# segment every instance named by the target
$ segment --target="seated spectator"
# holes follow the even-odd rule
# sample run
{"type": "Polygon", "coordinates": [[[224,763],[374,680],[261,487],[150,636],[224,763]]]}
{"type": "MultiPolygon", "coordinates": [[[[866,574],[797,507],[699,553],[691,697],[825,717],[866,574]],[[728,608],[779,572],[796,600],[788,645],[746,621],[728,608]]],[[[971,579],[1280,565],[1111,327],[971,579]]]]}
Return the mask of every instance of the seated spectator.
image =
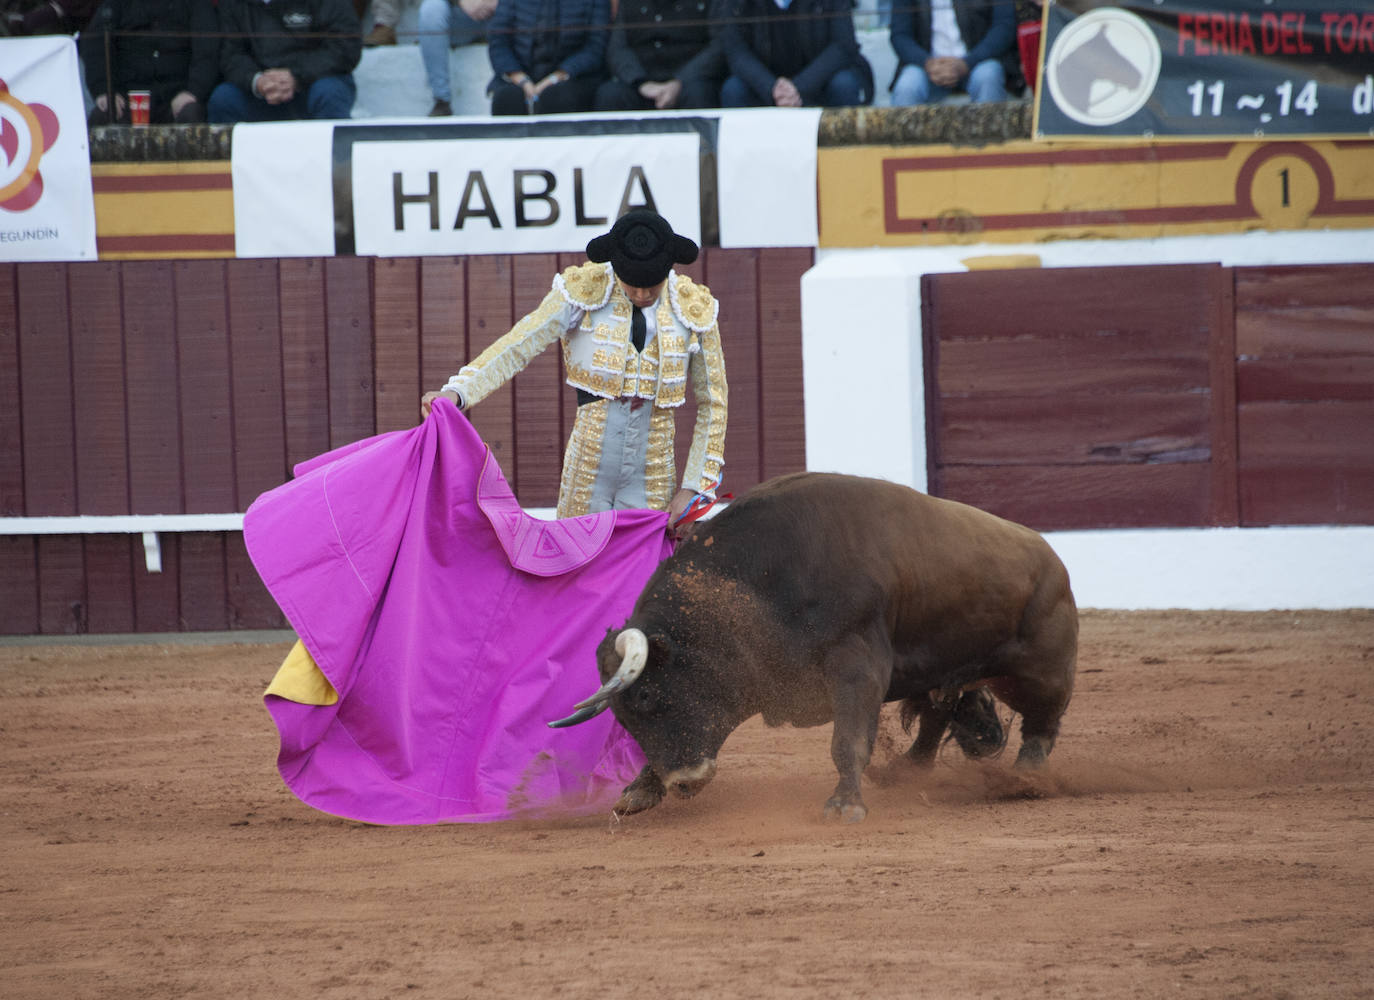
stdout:
{"type": "Polygon", "coordinates": [[[855,33],[850,0],[731,0],[728,17],[720,30],[729,71],[720,95],[723,107],[777,106],[781,107],[862,105],[870,103],[874,94],[872,68],[860,52],[855,33]]]}
{"type": "Polygon", "coordinates": [[[83,29],[90,20],[99,4],[99,0],[9,0],[3,4],[4,11],[0,16],[0,36],[25,36],[59,34],[75,34],[83,29]]]}
{"type": "Polygon", "coordinates": [[[892,88],[891,105],[900,106],[937,102],[957,91],[965,91],[974,103],[1005,101],[1008,97],[1007,82],[1010,77],[1020,84],[1015,48],[1016,33],[1014,5],[1004,0],[934,0],[917,4],[898,3],[894,6],[889,39],[899,61],[892,88]]]}
{"type": "Polygon", "coordinates": [[[429,113],[431,117],[452,115],[452,96],[450,66],[450,49],[455,46],[466,45],[486,37],[488,23],[497,9],[498,0],[422,0],[419,11],[419,49],[434,103],[429,113]]]}
{"type": "Polygon", "coordinates": [[[593,110],[597,88],[605,78],[604,63],[610,23],[610,0],[502,0],[490,24],[488,48],[495,75],[487,88],[492,100],[492,114],[497,116],[542,113],[583,112],[593,110]]]}
{"type": "Polygon", "coordinates": [[[357,91],[351,72],[361,59],[361,27],[349,0],[276,0],[218,0],[221,30],[226,34],[221,46],[221,69],[224,80],[211,93],[208,104],[209,121],[219,123],[349,118],[357,91]]]}
{"type": "Polygon", "coordinates": [[[608,43],[607,66],[611,77],[597,89],[596,110],[623,111],[719,108],[719,90],[725,71],[724,50],[712,20],[712,8],[721,6],[706,0],[629,0],[620,4],[608,43]]]}
{"type": "Polygon", "coordinates": [[[130,90],[147,90],[150,96],[149,117],[150,123],[197,123],[206,121],[206,103],[219,75],[218,23],[214,0],[104,0],[77,42],[88,86],[96,104],[90,115],[91,125],[129,124],[130,118],[127,95],[130,90]]]}

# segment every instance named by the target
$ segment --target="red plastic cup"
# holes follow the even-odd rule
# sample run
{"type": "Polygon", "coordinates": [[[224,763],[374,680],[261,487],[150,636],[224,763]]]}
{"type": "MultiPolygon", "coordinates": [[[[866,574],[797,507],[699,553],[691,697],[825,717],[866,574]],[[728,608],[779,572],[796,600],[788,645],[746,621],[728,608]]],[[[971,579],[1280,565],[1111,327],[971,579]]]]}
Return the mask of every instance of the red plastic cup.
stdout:
{"type": "Polygon", "coordinates": [[[128,96],[131,122],[133,126],[148,126],[150,119],[150,92],[145,90],[130,90],[128,96]]]}

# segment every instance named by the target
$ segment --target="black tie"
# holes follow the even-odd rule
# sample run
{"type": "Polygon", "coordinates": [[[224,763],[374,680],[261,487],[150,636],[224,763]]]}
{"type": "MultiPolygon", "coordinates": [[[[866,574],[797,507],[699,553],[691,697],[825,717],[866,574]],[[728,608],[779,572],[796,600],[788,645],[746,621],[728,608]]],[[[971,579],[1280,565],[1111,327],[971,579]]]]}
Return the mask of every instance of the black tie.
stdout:
{"type": "Polygon", "coordinates": [[[646,336],[646,321],[640,308],[632,306],[632,341],[636,351],[643,352],[646,336]]]}

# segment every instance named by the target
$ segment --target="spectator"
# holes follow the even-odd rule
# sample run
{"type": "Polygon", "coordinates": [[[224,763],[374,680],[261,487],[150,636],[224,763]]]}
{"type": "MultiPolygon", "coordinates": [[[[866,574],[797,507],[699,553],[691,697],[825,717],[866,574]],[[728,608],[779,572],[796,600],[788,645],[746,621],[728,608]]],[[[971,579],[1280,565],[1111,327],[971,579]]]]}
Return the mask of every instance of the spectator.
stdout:
{"type": "Polygon", "coordinates": [[[206,121],[206,102],[219,76],[218,20],[213,0],[104,0],[78,41],[89,91],[94,95],[95,106],[90,115],[90,124],[129,123],[128,90],[145,90],[150,93],[149,121],[153,123],[197,123],[206,121]]]}
{"type": "Polygon", "coordinates": [[[725,70],[724,52],[711,15],[719,4],[704,0],[635,0],[620,4],[608,43],[607,62],[610,78],[597,89],[596,110],[617,111],[714,108],[719,106],[719,90],[725,70]]]}
{"type": "Polygon", "coordinates": [[[498,0],[422,0],[419,11],[420,51],[434,103],[429,113],[431,117],[450,115],[452,97],[450,73],[450,49],[455,46],[469,44],[487,36],[487,25],[498,8],[498,0]]]}
{"type": "Polygon", "coordinates": [[[1005,101],[1008,96],[1007,81],[1013,78],[1019,91],[1020,79],[1015,48],[1016,30],[1014,5],[1006,0],[931,0],[917,4],[896,3],[891,20],[890,42],[898,57],[898,69],[893,82],[891,104],[901,106],[938,102],[956,91],[965,91],[974,103],[1005,101]]]}
{"type": "Polygon", "coordinates": [[[357,92],[352,72],[361,58],[360,24],[349,0],[219,0],[221,28],[227,35],[221,46],[221,68],[224,79],[209,96],[208,116],[211,123],[349,118],[357,92]]]}
{"type": "Polygon", "coordinates": [[[78,33],[88,24],[101,0],[7,0],[3,5],[3,13],[0,17],[0,35],[23,36],[78,33]]]}
{"type": "Polygon", "coordinates": [[[494,76],[488,87],[494,116],[588,111],[594,108],[597,87],[605,78],[604,64],[610,21],[610,0],[503,0],[492,19],[489,38],[489,50],[494,76]]]}
{"type": "Polygon", "coordinates": [[[850,0],[731,0],[730,13],[720,31],[730,74],[722,85],[721,102],[724,107],[776,106],[782,107],[863,105],[872,102],[873,76],[871,67],[861,53],[856,38],[850,0]]]}

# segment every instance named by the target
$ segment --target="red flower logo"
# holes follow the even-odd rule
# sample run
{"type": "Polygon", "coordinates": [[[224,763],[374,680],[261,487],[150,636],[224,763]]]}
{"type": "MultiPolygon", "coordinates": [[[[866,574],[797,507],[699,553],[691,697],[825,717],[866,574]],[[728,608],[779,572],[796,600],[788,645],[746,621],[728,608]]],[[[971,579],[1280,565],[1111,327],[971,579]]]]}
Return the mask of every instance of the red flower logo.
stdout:
{"type": "Polygon", "coordinates": [[[58,117],[49,107],[39,104],[28,105],[11,94],[4,80],[0,78],[0,158],[0,209],[16,212],[23,211],[35,205],[44,191],[39,167],[42,155],[54,144],[59,132],[58,117]]]}

